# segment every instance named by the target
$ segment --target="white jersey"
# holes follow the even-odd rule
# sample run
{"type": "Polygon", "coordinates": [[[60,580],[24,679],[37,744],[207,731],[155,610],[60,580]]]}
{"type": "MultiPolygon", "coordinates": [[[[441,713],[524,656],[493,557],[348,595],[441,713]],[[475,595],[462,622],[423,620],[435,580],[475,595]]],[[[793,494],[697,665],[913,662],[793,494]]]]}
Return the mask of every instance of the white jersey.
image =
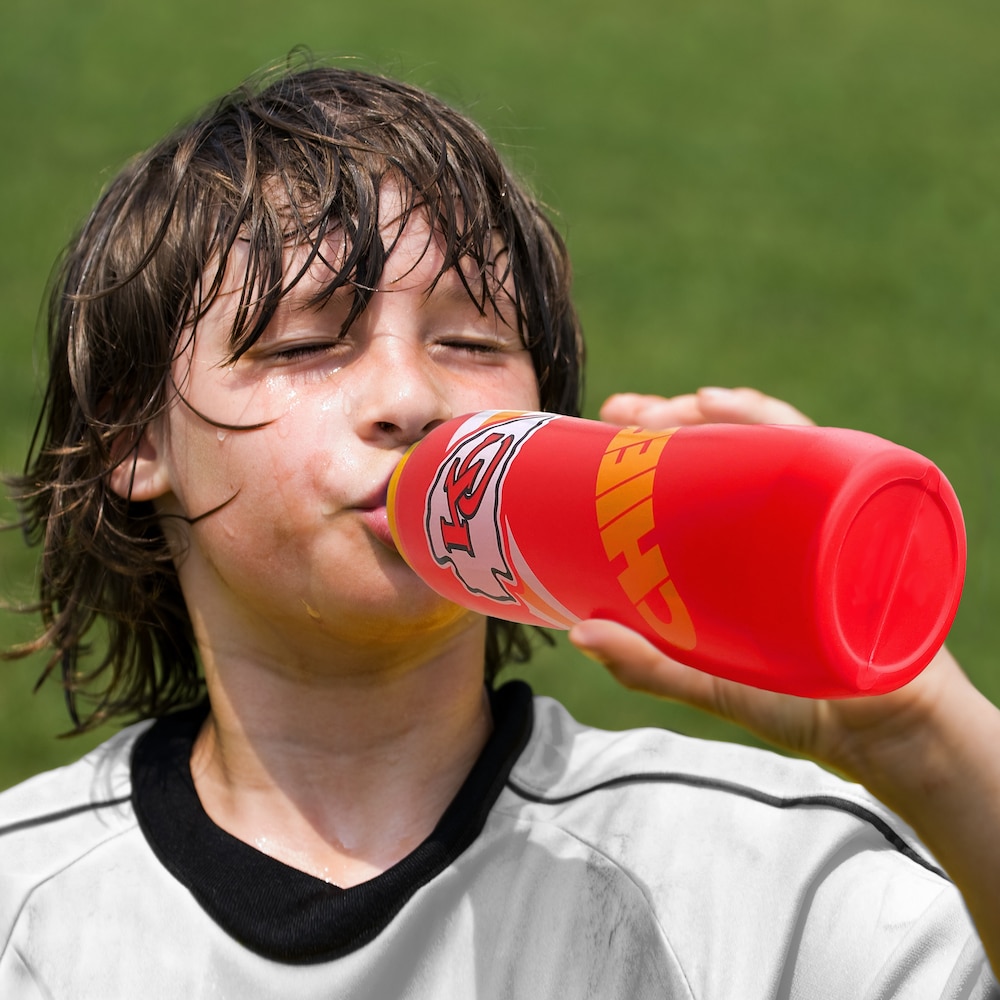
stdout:
{"type": "Polygon", "coordinates": [[[0,996],[6,1000],[153,998],[284,998],[606,1000],[755,1000],[759,998],[979,998],[1000,996],[961,899],[902,823],[869,795],[812,765],[737,745],[700,741],[653,729],[611,734],[581,726],[551,699],[533,699],[524,683],[512,682],[494,694],[495,732],[465,784],[429,839],[386,874],[345,891],[270,859],[212,824],[197,800],[187,761],[204,709],[129,728],[74,765],[35,778],[0,796],[0,996]]]}

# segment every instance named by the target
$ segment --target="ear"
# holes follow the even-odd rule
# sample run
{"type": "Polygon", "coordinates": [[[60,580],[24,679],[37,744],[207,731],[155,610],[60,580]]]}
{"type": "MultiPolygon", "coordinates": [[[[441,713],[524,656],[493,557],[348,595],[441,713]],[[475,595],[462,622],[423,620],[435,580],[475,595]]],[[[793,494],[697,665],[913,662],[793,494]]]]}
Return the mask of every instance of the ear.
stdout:
{"type": "Polygon", "coordinates": [[[170,491],[170,480],[165,459],[165,449],[159,422],[144,427],[138,441],[124,434],[117,439],[112,448],[112,457],[115,463],[109,475],[109,485],[116,494],[130,501],[148,501],[157,499],[170,491]]]}

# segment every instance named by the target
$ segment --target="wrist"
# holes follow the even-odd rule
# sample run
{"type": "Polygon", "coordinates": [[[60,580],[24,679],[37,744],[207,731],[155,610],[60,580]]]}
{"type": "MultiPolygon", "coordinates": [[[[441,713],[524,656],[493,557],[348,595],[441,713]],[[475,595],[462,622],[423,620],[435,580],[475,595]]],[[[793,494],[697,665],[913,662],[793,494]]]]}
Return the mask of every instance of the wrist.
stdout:
{"type": "Polygon", "coordinates": [[[976,689],[947,651],[943,649],[929,669],[907,688],[890,696],[896,703],[892,714],[882,716],[878,724],[856,729],[842,769],[900,815],[930,841],[938,827],[949,828],[969,814],[969,822],[1000,799],[1000,761],[988,748],[1000,746],[1000,711],[976,689]]]}

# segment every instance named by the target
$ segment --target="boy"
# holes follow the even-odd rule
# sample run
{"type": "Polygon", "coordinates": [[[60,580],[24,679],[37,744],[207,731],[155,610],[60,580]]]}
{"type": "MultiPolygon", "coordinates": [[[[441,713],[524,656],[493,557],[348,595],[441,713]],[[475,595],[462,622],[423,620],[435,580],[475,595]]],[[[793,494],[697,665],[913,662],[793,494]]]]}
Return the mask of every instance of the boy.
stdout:
{"type": "MultiPolygon", "coordinates": [[[[803,762],[651,731],[608,735],[584,728],[519,682],[493,688],[495,671],[530,652],[523,630],[453,607],[417,580],[394,549],[384,512],[387,480],[404,450],[444,419],[489,408],[576,411],[582,350],[563,242],[476,127],[423,92],[359,72],[301,69],[238,92],[128,166],[110,186],[68,252],[52,294],[50,378],[37,445],[17,489],[28,533],[42,545],[41,610],[46,630],[32,648],[52,650],[77,724],[120,713],[159,719],[130,727],[72,768],[35,778],[0,798],[0,995],[24,997],[228,996],[533,997],[997,996],[986,953],[1000,962],[999,880],[992,835],[1000,818],[1000,770],[985,749],[1000,732],[1000,714],[974,691],[945,653],[903,693],[849,703],[805,703],[717,682],[664,659],[636,636],[608,622],[581,622],[570,637],[631,685],[717,710],[854,775],[914,824],[937,858],[877,799],[803,762]],[[84,677],[78,654],[96,621],[108,628],[108,654],[84,677]]],[[[796,410],[749,391],[714,390],[672,400],[620,395],[605,404],[606,419],[665,426],[700,420],[805,420],[796,410]]]]}

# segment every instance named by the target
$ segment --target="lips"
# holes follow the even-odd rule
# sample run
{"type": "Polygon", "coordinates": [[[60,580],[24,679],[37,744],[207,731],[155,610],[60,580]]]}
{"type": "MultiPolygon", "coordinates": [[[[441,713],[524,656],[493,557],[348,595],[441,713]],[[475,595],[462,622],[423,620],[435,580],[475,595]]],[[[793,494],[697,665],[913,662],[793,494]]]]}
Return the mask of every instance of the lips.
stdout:
{"type": "Polygon", "coordinates": [[[387,509],[383,507],[363,509],[360,513],[368,528],[375,537],[387,547],[396,552],[396,548],[389,525],[387,509]]]}
{"type": "Polygon", "coordinates": [[[396,547],[391,533],[386,505],[387,501],[388,479],[367,497],[358,502],[355,506],[370,532],[387,547],[396,552],[396,547]]]}
{"type": "Polygon", "coordinates": [[[354,506],[359,509],[366,510],[375,510],[386,506],[388,491],[388,478],[384,483],[366,497],[359,500],[354,506]]]}

